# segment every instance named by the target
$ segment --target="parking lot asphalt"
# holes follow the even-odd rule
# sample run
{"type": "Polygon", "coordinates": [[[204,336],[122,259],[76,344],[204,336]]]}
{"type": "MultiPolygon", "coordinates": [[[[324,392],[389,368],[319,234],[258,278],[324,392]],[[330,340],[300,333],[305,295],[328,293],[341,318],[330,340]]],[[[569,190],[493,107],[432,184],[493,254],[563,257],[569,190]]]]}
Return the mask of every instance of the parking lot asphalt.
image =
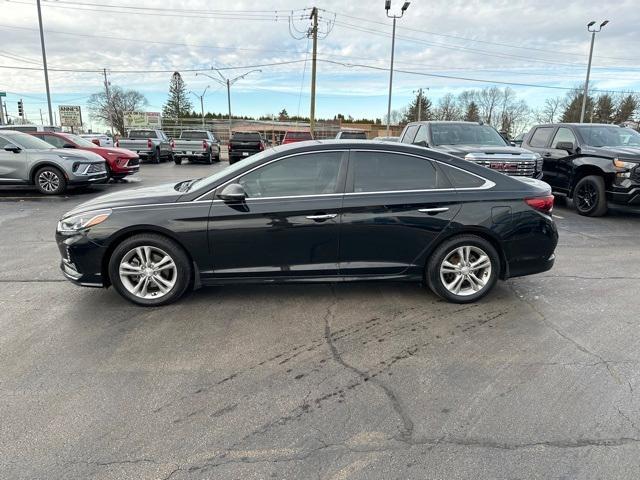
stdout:
{"type": "Polygon", "coordinates": [[[59,256],[52,236],[61,213],[102,192],[204,176],[225,165],[143,165],[138,178],[128,183],[101,186],[59,198],[44,198],[26,188],[0,191],[0,479],[383,479],[640,478],[640,287],[639,215],[615,214],[597,219],[581,217],[561,204],[554,210],[560,233],[556,267],[544,274],[501,282],[483,302],[465,306],[446,304],[419,285],[396,283],[242,286],[201,289],[168,308],[146,309],[128,304],[113,291],[79,288],[63,280],[58,268],[59,256]]]}

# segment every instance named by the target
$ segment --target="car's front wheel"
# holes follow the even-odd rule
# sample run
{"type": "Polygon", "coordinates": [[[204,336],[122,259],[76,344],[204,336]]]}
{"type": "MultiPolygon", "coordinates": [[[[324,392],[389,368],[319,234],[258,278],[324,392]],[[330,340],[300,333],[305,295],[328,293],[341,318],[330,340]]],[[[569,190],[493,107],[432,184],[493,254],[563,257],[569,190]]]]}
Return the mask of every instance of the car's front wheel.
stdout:
{"type": "Polygon", "coordinates": [[[37,171],[34,178],[37,189],[42,193],[48,195],[55,195],[65,193],[67,186],[67,182],[64,176],[60,170],[54,167],[46,166],[37,171]]]}
{"type": "Polygon", "coordinates": [[[457,303],[470,303],[478,300],[486,295],[494,286],[497,280],[500,268],[500,258],[492,244],[486,240],[475,235],[461,235],[447,240],[434,251],[428,263],[426,275],[429,286],[433,292],[450,302],[457,303]]]}
{"type": "Polygon", "coordinates": [[[110,258],[108,268],[110,281],[119,294],[134,303],[144,306],[158,306],[168,304],[177,300],[183,295],[189,286],[192,275],[192,268],[188,257],[184,250],[174,241],[161,235],[151,233],[135,235],[126,239],[115,248],[110,258]]]}
{"type": "Polygon", "coordinates": [[[596,217],[605,215],[607,211],[607,204],[605,184],[603,177],[595,175],[591,175],[583,178],[576,184],[573,197],[574,205],[580,215],[596,217]]]}

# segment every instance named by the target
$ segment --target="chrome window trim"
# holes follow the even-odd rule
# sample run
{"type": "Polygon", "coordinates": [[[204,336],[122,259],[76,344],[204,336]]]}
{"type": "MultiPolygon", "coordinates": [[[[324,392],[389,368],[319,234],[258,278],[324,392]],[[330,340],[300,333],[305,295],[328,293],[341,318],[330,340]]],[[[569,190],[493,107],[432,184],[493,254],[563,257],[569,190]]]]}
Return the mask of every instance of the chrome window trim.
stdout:
{"type": "MultiPolygon", "coordinates": [[[[323,152],[349,152],[349,149],[333,149],[329,150],[319,150],[293,153],[285,156],[276,158],[263,164],[257,166],[219,185],[196,198],[194,201],[200,201],[200,199],[216,190],[225,186],[230,183],[232,183],[236,180],[258,169],[275,162],[296,156],[312,154],[323,152]]],[[[261,197],[262,199],[267,198],[293,198],[308,197],[298,195],[296,196],[265,197],[261,197]]],[[[334,194],[317,194],[314,196],[325,195],[342,195],[342,193],[338,193],[334,194]]],[[[206,200],[208,201],[212,201],[216,199],[206,200]]]]}

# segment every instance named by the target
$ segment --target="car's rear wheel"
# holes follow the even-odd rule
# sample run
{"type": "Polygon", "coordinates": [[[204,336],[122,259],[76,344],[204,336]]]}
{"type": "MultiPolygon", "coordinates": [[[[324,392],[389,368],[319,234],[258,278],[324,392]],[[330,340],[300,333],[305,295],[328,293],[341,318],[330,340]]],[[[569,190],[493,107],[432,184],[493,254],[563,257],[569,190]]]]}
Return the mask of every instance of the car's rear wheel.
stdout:
{"type": "Polygon", "coordinates": [[[192,274],[192,268],[188,257],[183,249],[175,242],[169,238],[156,234],[151,233],[135,235],[125,240],[116,247],[111,256],[108,267],[110,281],[119,294],[133,303],[144,306],[158,306],[171,303],[179,299],[189,287],[192,274]]]}
{"type": "Polygon", "coordinates": [[[500,258],[492,244],[483,238],[473,235],[461,235],[447,240],[435,250],[428,262],[426,276],[429,286],[433,292],[450,302],[457,303],[470,303],[478,300],[486,295],[494,286],[497,280],[500,269],[500,258]]]}
{"type": "Polygon", "coordinates": [[[177,165],[181,165],[182,163],[182,157],[178,156],[175,156],[174,159],[174,163],[177,165]]]}
{"type": "Polygon", "coordinates": [[[211,164],[210,165],[214,163],[214,158],[212,150],[209,150],[206,158],[207,162],[207,164],[211,164]]]}
{"type": "Polygon", "coordinates": [[[573,196],[574,205],[577,211],[580,215],[596,217],[605,215],[607,212],[607,205],[605,183],[602,177],[595,175],[591,175],[583,178],[576,184],[573,196]]]}
{"type": "Polygon", "coordinates": [[[153,156],[153,163],[158,164],[161,162],[161,154],[160,149],[156,149],[153,156]]]}
{"type": "Polygon", "coordinates": [[[61,171],[57,168],[49,166],[45,166],[37,171],[34,178],[36,186],[41,193],[48,195],[55,195],[65,193],[67,186],[67,182],[61,171]]]}

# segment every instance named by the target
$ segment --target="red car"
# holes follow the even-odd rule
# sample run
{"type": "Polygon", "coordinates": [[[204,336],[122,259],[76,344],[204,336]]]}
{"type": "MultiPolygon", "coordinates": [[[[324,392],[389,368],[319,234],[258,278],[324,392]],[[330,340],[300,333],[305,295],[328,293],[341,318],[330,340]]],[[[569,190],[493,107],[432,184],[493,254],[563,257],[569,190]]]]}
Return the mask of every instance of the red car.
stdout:
{"type": "Polygon", "coordinates": [[[118,180],[135,173],[139,171],[140,163],[139,157],[136,153],[125,149],[97,146],[90,141],[73,134],[57,132],[29,132],[30,134],[43,140],[57,148],[72,148],[89,151],[97,154],[104,158],[106,163],[109,177],[118,180]]]}
{"type": "Polygon", "coordinates": [[[313,137],[310,131],[286,131],[282,141],[282,145],[287,144],[304,141],[313,140],[313,137]]]}

